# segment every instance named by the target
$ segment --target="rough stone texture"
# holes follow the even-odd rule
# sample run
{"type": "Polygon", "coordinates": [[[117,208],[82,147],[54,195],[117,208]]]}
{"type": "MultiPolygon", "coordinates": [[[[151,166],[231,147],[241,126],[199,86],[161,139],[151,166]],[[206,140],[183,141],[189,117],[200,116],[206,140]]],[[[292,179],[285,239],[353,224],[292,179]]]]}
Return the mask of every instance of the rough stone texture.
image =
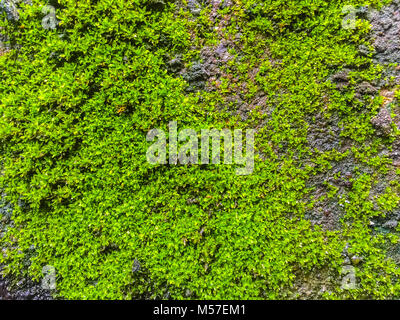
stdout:
{"type": "Polygon", "coordinates": [[[393,161],[393,165],[396,167],[400,167],[400,141],[398,140],[396,140],[393,145],[393,149],[391,153],[390,152],[390,156],[393,161]]]}
{"type": "Polygon", "coordinates": [[[7,19],[14,21],[19,19],[19,14],[16,5],[19,1],[13,0],[2,0],[0,3],[0,11],[5,11],[7,15],[7,19]]]}
{"type": "MultiPolygon", "coordinates": [[[[42,289],[41,284],[33,281],[29,279],[17,279],[13,277],[5,277],[5,278],[1,275],[3,266],[0,265],[0,300],[51,300],[52,297],[49,291],[42,289]]],[[[7,229],[13,226],[12,215],[13,210],[11,205],[7,203],[3,200],[4,196],[5,195],[1,195],[0,200],[0,237],[3,236],[7,229]]],[[[1,254],[4,254],[4,248],[2,248],[1,254]]],[[[26,262],[27,266],[29,265],[29,261],[26,262]]],[[[31,250],[34,250],[33,246],[31,250]]]]}
{"type": "Polygon", "coordinates": [[[374,40],[374,45],[376,52],[374,56],[374,62],[383,64],[392,63],[396,63],[400,61],[400,14],[399,7],[400,1],[395,0],[388,6],[384,7],[381,11],[373,10],[370,12],[369,16],[372,26],[371,34],[374,40]]]}
{"type": "Polygon", "coordinates": [[[182,70],[184,66],[182,61],[182,57],[181,56],[177,56],[168,62],[168,70],[173,73],[177,73],[182,70]]]}
{"type": "Polygon", "coordinates": [[[320,299],[323,294],[330,291],[334,288],[339,286],[341,281],[341,277],[335,273],[330,270],[324,269],[319,269],[315,268],[309,272],[305,272],[300,270],[295,271],[294,273],[296,276],[292,287],[289,291],[287,298],[290,299],[296,299],[305,300],[320,299]]]}
{"type": "Polygon", "coordinates": [[[349,84],[349,80],[348,76],[349,76],[350,69],[343,69],[335,74],[330,78],[328,80],[336,84],[336,87],[340,90],[342,90],[346,88],[349,84]]]}
{"type": "Polygon", "coordinates": [[[0,12],[5,10],[8,19],[12,21],[15,21],[19,19],[19,15],[17,6],[19,2],[20,3],[23,2],[30,5],[32,4],[32,0],[0,0],[0,12]]]}
{"type": "Polygon", "coordinates": [[[353,186],[350,180],[353,176],[356,165],[351,159],[346,158],[344,160],[332,163],[332,169],[326,172],[321,173],[315,176],[308,182],[307,187],[315,189],[314,190],[311,195],[315,200],[317,200],[312,210],[306,214],[306,218],[310,220],[313,225],[318,225],[327,230],[338,230],[341,226],[340,219],[344,213],[343,207],[339,203],[339,197],[345,194],[353,186]],[[323,198],[329,192],[328,185],[329,184],[339,189],[336,196],[332,198],[323,198]],[[334,176],[340,173],[340,178],[335,178],[334,176]]]}
{"type": "Polygon", "coordinates": [[[389,111],[386,107],[382,107],[379,112],[377,116],[372,119],[371,122],[374,126],[374,127],[378,129],[377,133],[381,134],[382,135],[388,135],[391,131],[391,127],[392,121],[391,116],[389,111]]]}
{"type": "MultiPolygon", "coordinates": [[[[183,77],[189,84],[187,91],[192,92],[203,90],[211,91],[215,90],[214,82],[218,81],[219,77],[223,75],[221,68],[224,65],[232,58],[227,50],[234,45],[233,41],[222,40],[217,46],[211,48],[206,46],[201,49],[199,61],[194,61],[190,68],[180,68],[174,71],[183,77]]],[[[201,4],[195,0],[190,0],[188,4],[189,11],[195,16],[199,14],[202,8],[210,5],[212,9],[209,18],[214,23],[219,16],[218,9],[227,7],[233,4],[229,1],[207,0],[201,4]]],[[[230,17],[223,17],[214,31],[222,38],[222,33],[225,26],[229,23],[230,17]]],[[[174,58],[169,62],[170,66],[176,58],[174,58]]]]}
{"type": "MultiPolygon", "coordinates": [[[[18,3],[23,2],[27,4],[32,4],[32,0],[0,0],[0,13],[5,11],[7,18],[11,21],[15,21],[19,19],[19,15],[17,5],[18,3]]],[[[0,33],[0,55],[1,55],[8,51],[10,48],[5,45],[4,43],[7,39],[8,38],[4,35],[0,33]]]]}
{"type": "MultiPolygon", "coordinates": [[[[361,55],[372,57],[373,63],[384,66],[383,74],[381,78],[371,83],[365,81],[358,84],[355,89],[355,96],[364,106],[368,100],[380,95],[383,99],[383,103],[376,116],[370,120],[375,129],[375,134],[383,138],[389,137],[392,133],[393,122],[400,129],[400,109],[397,105],[395,94],[395,88],[400,82],[400,67],[387,66],[391,63],[400,64],[400,1],[396,0],[379,11],[366,7],[358,8],[358,17],[370,20],[372,27],[370,35],[374,50],[366,46],[360,46],[359,50],[361,55]],[[396,115],[394,118],[391,114],[393,111],[396,115]]],[[[346,159],[332,164],[332,169],[326,172],[311,178],[307,187],[315,188],[311,195],[317,201],[314,208],[305,215],[314,225],[319,225],[328,230],[336,230],[341,228],[340,219],[345,212],[339,203],[339,197],[349,191],[352,186],[350,180],[353,176],[355,167],[358,167],[360,172],[373,175],[374,171],[370,168],[359,164],[353,159],[346,159]],[[329,200],[321,198],[328,193],[327,183],[338,188],[337,195],[329,200]],[[333,178],[336,173],[341,173],[340,179],[333,178]]],[[[317,115],[315,121],[309,121],[308,142],[311,149],[323,152],[335,149],[343,152],[352,145],[340,136],[341,130],[338,125],[340,118],[333,116],[329,120],[317,115]]],[[[400,166],[400,141],[396,139],[391,150],[382,145],[379,155],[385,155],[393,160],[393,170],[386,175],[381,174],[378,179],[378,183],[372,187],[369,200],[374,201],[374,197],[383,194],[391,181],[398,179],[394,170],[400,166]]],[[[400,209],[397,209],[385,216],[372,219],[370,226],[373,232],[394,232],[400,220],[400,209]]],[[[349,88],[349,73],[353,70],[346,68],[330,76],[327,80],[335,84],[338,90],[345,91],[349,88]]],[[[346,257],[348,263],[362,263],[362,257],[346,257]]],[[[391,251],[390,256],[395,257],[400,261],[400,252],[391,251]]],[[[305,289],[304,294],[312,294],[305,289]]]]}
{"type": "MultiPolygon", "coordinates": [[[[372,26],[371,33],[371,38],[375,51],[373,54],[373,62],[377,64],[386,65],[394,63],[396,64],[400,63],[400,0],[394,0],[380,11],[374,10],[369,10],[367,15],[372,26]]],[[[400,68],[387,66],[384,71],[384,75],[380,80],[375,83],[380,88],[391,86],[400,83],[400,68]],[[390,79],[394,77],[394,81],[390,79]]]]}
{"type": "MultiPolygon", "coordinates": [[[[371,33],[371,38],[375,48],[373,59],[374,63],[384,65],[391,63],[400,64],[400,0],[394,0],[388,6],[384,7],[381,11],[371,10],[368,16],[372,26],[371,33]]],[[[384,103],[377,116],[371,120],[372,124],[377,128],[377,134],[383,136],[390,134],[393,121],[399,129],[400,127],[400,110],[396,105],[395,91],[394,87],[400,83],[400,67],[386,67],[384,70],[382,79],[376,81],[375,86],[380,89],[380,94],[384,99],[384,103]],[[390,112],[393,112],[397,115],[392,119],[390,112]]],[[[395,167],[400,167],[400,141],[396,140],[393,145],[393,149],[389,155],[392,160],[395,167]]],[[[400,216],[395,218],[399,220],[400,216]]]]}
{"type": "MultiPolygon", "coordinates": [[[[218,90],[222,78],[228,78],[233,83],[237,82],[224,72],[224,66],[233,58],[229,53],[229,49],[233,48],[240,53],[240,29],[234,39],[223,38],[223,30],[229,23],[231,16],[220,17],[217,9],[232,6],[232,0],[188,0],[187,8],[195,19],[205,6],[211,5],[210,22],[219,21],[214,30],[220,37],[220,42],[213,47],[202,47],[199,60],[193,61],[190,67],[185,67],[181,56],[169,57],[167,65],[168,71],[183,77],[188,83],[187,92],[194,92],[202,90],[213,91],[218,90]]],[[[349,191],[352,186],[351,180],[357,166],[362,172],[372,174],[372,169],[355,162],[351,159],[347,158],[332,164],[331,170],[312,177],[306,187],[315,189],[311,195],[317,201],[313,209],[305,215],[313,224],[321,226],[326,230],[338,230],[341,226],[340,219],[345,212],[339,202],[339,197],[349,191]],[[338,188],[337,195],[330,199],[319,200],[328,192],[328,184],[338,188]],[[340,174],[340,178],[334,178],[340,174]]],[[[371,40],[375,49],[373,50],[366,46],[359,46],[359,53],[364,56],[372,55],[374,64],[400,63],[400,0],[396,0],[380,11],[371,10],[367,7],[358,8],[358,16],[370,20],[372,25],[371,40]]],[[[356,88],[356,98],[363,102],[365,97],[384,96],[385,102],[378,114],[370,121],[376,129],[376,134],[384,137],[390,134],[393,121],[400,127],[400,117],[392,119],[389,106],[395,99],[393,86],[400,83],[400,68],[386,67],[382,79],[371,83],[362,81],[356,88]],[[394,81],[387,80],[394,76],[394,81]]],[[[336,114],[329,119],[325,119],[322,114],[317,114],[314,121],[309,120],[308,141],[309,149],[324,152],[335,149],[343,152],[350,147],[349,142],[340,137],[341,129],[339,125],[340,119],[336,114]]],[[[327,270],[314,270],[309,274],[298,273],[294,284],[296,294],[304,298],[318,298],[341,278],[327,270]]],[[[0,299],[51,299],[51,295],[38,284],[28,280],[15,283],[9,279],[0,278],[0,299]]],[[[224,97],[224,102],[245,120],[253,107],[264,107],[268,99],[261,90],[251,99],[246,99],[245,95],[237,92],[231,92],[224,97]]],[[[386,232],[394,231],[400,220],[400,208],[384,217],[375,218],[371,222],[371,227],[386,232]]],[[[328,79],[340,90],[348,89],[350,69],[342,69],[328,79]]],[[[12,211],[10,206],[0,206],[0,236],[12,223],[11,219],[12,211]]],[[[386,176],[381,176],[378,183],[371,192],[371,198],[384,192],[390,180],[394,178],[394,172],[386,176]]],[[[400,141],[395,141],[392,152],[383,149],[393,160],[394,166],[400,166],[400,141]]],[[[9,19],[14,20],[18,19],[18,13],[14,12],[10,0],[1,0],[0,10],[5,10],[9,19]]],[[[344,251],[343,256],[344,265],[356,265],[362,262],[362,257],[348,255],[344,251]]],[[[250,73],[250,79],[255,79],[258,70],[256,66],[250,73]]],[[[132,271],[137,272],[141,266],[135,262],[132,271]]],[[[162,1],[153,1],[154,6],[162,6],[162,1]]],[[[400,251],[392,255],[399,256],[400,262],[400,251]]],[[[266,114],[273,110],[265,110],[266,114]]]]}
{"type": "MultiPolygon", "coordinates": [[[[201,3],[194,0],[189,5],[189,10],[195,15],[200,6],[212,5],[209,19],[213,22],[219,21],[214,31],[220,36],[221,41],[215,47],[205,47],[201,49],[200,61],[195,61],[191,68],[184,68],[174,59],[169,62],[172,69],[177,64],[176,72],[189,82],[188,91],[195,91],[204,90],[213,91],[218,90],[222,77],[234,83],[236,79],[230,78],[224,71],[224,67],[232,58],[229,53],[229,48],[234,48],[240,55],[240,30],[235,38],[227,40],[223,35],[223,28],[230,23],[230,16],[221,17],[218,13],[219,8],[232,5],[230,1],[219,1],[207,0],[201,3]]],[[[344,215],[344,210],[339,204],[339,197],[349,191],[352,186],[350,180],[354,174],[355,167],[359,167],[362,172],[372,174],[372,170],[366,166],[362,166],[353,159],[346,159],[332,164],[332,169],[324,173],[311,178],[307,187],[315,188],[311,196],[317,201],[313,210],[305,215],[314,225],[319,225],[328,230],[336,230],[341,227],[340,218],[344,215]],[[339,189],[337,195],[331,199],[318,200],[328,193],[327,183],[339,189]],[[333,178],[340,173],[340,179],[333,178]]],[[[358,8],[358,18],[369,19],[372,25],[370,36],[375,49],[371,49],[367,46],[360,46],[359,51],[361,55],[373,57],[373,64],[385,64],[400,62],[400,0],[396,0],[390,5],[379,11],[374,10],[365,6],[358,8]]],[[[384,137],[391,134],[392,121],[400,126],[400,119],[392,119],[390,113],[390,104],[395,100],[393,87],[396,83],[400,83],[400,68],[385,67],[382,78],[371,83],[365,81],[358,84],[355,89],[355,97],[363,104],[370,99],[379,95],[383,96],[385,101],[377,116],[370,121],[376,129],[376,134],[384,137]],[[389,80],[392,76],[396,78],[394,82],[389,80]]],[[[310,149],[319,152],[326,152],[334,149],[342,152],[351,147],[351,142],[340,136],[342,130],[339,125],[340,119],[336,114],[329,119],[325,119],[322,114],[317,114],[314,121],[308,120],[308,145],[310,149]]],[[[224,98],[225,103],[234,114],[239,114],[242,120],[246,120],[252,108],[266,106],[267,99],[262,90],[249,100],[237,90],[228,93],[224,98]]],[[[353,70],[345,68],[332,75],[328,80],[335,84],[339,90],[345,91],[350,87],[349,74],[353,70]]],[[[394,160],[394,165],[400,165],[400,142],[396,141],[391,152],[382,147],[382,152],[394,160]]],[[[382,194],[385,190],[391,177],[381,176],[381,182],[371,190],[371,197],[382,194]]],[[[375,223],[380,226],[394,227],[397,217],[387,217],[375,223]]],[[[258,70],[256,66],[250,73],[250,79],[255,79],[258,70]]],[[[274,110],[262,110],[268,114],[274,110]]]]}
{"type": "Polygon", "coordinates": [[[9,278],[5,279],[0,276],[0,300],[53,300],[53,299],[48,290],[42,289],[41,285],[30,280],[26,279],[22,280],[15,284],[14,285],[9,278]]]}
{"type": "MultiPolygon", "coordinates": [[[[257,91],[250,99],[247,95],[248,91],[247,85],[244,81],[236,90],[231,89],[240,82],[238,78],[231,76],[234,72],[228,73],[225,68],[233,60],[241,57],[241,32],[237,29],[237,34],[233,37],[226,37],[224,29],[231,23],[232,16],[228,14],[222,17],[217,10],[226,8],[233,5],[232,1],[228,0],[223,1],[213,0],[204,0],[202,6],[210,6],[211,10],[209,20],[215,24],[214,30],[221,42],[212,47],[206,46],[201,48],[199,60],[194,62],[190,68],[183,68],[177,73],[190,83],[186,91],[193,92],[204,90],[210,92],[219,90],[223,80],[228,82],[228,92],[221,93],[224,104],[219,107],[226,108],[235,115],[239,115],[243,121],[247,120],[251,111],[255,108],[259,108],[264,113],[270,114],[273,111],[266,108],[267,97],[265,93],[261,90],[257,91]],[[230,54],[230,48],[239,54],[237,58],[230,54]]],[[[255,68],[249,72],[249,80],[255,83],[255,79],[259,71],[258,67],[255,68]]],[[[173,58],[170,63],[174,62],[173,58]]],[[[229,67],[234,69],[234,66],[229,67]]]]}
{"type": "Polygon", "coordinates": [[[195,16],[199,16],[202,9],[202,7],[199,3],[198,1],[194,0],[188,0],[188,4],[187,6],[190,12],[195,16]]]}
{"type": "Polygon", "coordinates": [[[187,81],[189,84],[188,88],[187,86],[187,91],[190,92],[202,90],[204,90],[208,76],[207,72],[205,68],[201,63],[197,62],[196,61],[189,69],[185,69],[183,73],[182,74],[183,79],[187,81]]]}

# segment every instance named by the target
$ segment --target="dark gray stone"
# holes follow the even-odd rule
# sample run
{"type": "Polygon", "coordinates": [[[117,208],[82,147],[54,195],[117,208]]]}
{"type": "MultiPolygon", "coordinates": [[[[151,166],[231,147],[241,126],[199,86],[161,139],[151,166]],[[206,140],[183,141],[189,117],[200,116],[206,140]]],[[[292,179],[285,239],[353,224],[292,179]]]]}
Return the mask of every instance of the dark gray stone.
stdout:
{"type": "Polygon", "coordinates": [[[201,12],[202,9],[200,4],[195,0],[188,0],[188,2],[187,6],[189,10],[193,15],[194,16],[199,16],[201,12]]]}
{"type": "Polygon", "coordinates": [[[382,107],[378,114],[378,115],[371,119],[371,122],[376,129],[378,130],[378,134],[381,135],[386,135],[390,134],[392,121],[389,110],[385,107],[382,107]]]}
{"type": "Polygon", "coordinates": [[[369,18],[372,25],[371,34],[376,49],[376,53],[374,57],[374,62],[382,64],[396,63],[400,63],[400,9],[400,0],[396,0],[384,8],[380,11],[375,10],[370,12],[369,18]]]}

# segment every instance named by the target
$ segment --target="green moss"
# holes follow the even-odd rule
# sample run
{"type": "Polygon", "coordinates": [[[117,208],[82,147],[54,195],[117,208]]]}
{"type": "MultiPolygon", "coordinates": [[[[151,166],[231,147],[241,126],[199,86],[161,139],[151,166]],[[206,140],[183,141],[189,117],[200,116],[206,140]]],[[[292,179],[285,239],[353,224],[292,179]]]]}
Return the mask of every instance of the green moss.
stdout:
{"type": "MultiPolygon", "coordinates": [[[[378,101],[361,106],[353,96],[356,83],[377,78],[382,70],[357,52],[358,45],[368,43],[368,23],[359,21],[356,31],[341,28],[343,5],[380,5],[380,1],[263,1],[236,1],[234,6],[220,11],[221,15],[231,15],[230,25],[223,34],[228,40],[239,29],[242,35],[236,60],[225,67],[226,73],[238,78],[239,84],[246,84],[245,100],[250,106],[259,89],[267,97],[265,106],[254,108],[247,121],[242,121],[225,99],[233,91],[229,76],[223,76],[220,91],[189,94],[184,90],[187,84],[179,77],[167,72],[166,60],[180,52],[188,65],[199,54],[190,47],[217,44],[219,40],[208,17],[211,8],[204,9],[198,21],[169,1],[160,10],[143,1],[76,1],[62,0],[56,13],[60,23],[56,31],[41,28],[41,1],[33,1],[33,6],[24,6],[19,21],[13,24],[1,19],[0,26],[19,47],[0,57],[0,131],[2,172],[0,186],[14,206],[14,224],[0,240],[8,253],[0,258],[9,273],[25,272],[22,260],[32,243],[37,248],[27,274],[40,280],[43,265],[53,265],[57,271],[57,295],[72,299],[125,299],[141,297],[164,298],[168,291],[174,299],[192,298],[205,299],[248,299],[283,298],[295,280],[296,272],[327,268],[339,277],[343,261],[342,252],[347,243],[351,254],[364,257],[357,269],[358,289],[344,291],[336,281],[324,298],[390,298],[399,296],[398,268],[382,246],[385,235],[375,235],[368,226],[370,219],[398,207],[398,190],[394,187],[376,199],[380,209],[374,207],[370,194],[376,177],[361,173],[353,179],[353,187],[339,200],[344,208],[341,230],[328,231],[314,225],[304,217],[315,203],[308,182],[317,174],[329,171],[334,163],[346,158],[384,173],[391,169],[388,159],[378,156],[380,145],[389,145],[390,141],[376,138],[370,120],[377,113],[378,101]],[[153,166],[146,162],[146,133],[153,128],[167,128],[168,121],[177,121],[180,128],[259,128],[256,139],[258,154],[253,175],[237,177],[233,166],[153,166]],[[340,115],[343,137],[351,140],[352,148],[343,152],[334,149],[326,152],[310,149],[308,141],[309,118],[320,112],[326,116],[340,115]],[[352,69],[350,87],[341,93],[327,78],[346,66],[352,69]],[[139,272],[131,272],[135,258],[142,264],[139,272]],[[255,78],[250,75],[255,67],[260,69],[255,78]],[[27,204],[23,208],[17,205],[19,198],[27,204]],[[13,249],[17,241],[19,250],[13,249]]],[[[328,195],[331,199],[339,195],[333,185],[328,195]]]]}

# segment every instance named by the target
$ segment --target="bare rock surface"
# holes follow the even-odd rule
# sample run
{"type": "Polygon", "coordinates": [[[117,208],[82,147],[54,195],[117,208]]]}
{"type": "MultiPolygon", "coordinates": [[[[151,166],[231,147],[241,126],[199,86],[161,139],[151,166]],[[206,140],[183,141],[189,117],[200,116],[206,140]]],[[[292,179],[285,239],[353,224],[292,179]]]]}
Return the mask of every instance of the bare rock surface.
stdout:
{"type": "Polygon", "coordinates": [[[374,10],[370,12],[370,21],[372,25],[371,33],[374,40],[374,45],[376,52],[374,56],[374,61],[381,64],[396,63],[400,62],[400,1],[396,0],[389,5],[385,7],[380,11],[374,10]]]}
{"type": "Polygon", "coordinates": [[[391,116],[389,111],[386,107],[382,107],[377,116],[372,119],[371,121],[374,126],[378,129],[378,133],[381,134],[386,135],[390,134],[392,121],[391,116]]]}
{"type": "MultiPolygon", "coordinates": [[[[53,300],[50,291],[43,289],[40,283],[35,282],[30,279],[18,279],[14,277],[6,276],[8,277],[3,277],[1,272],[4,266],[0,265],[0,300],[53,300]]],[[[8,228],[13,227],[12,215],[13,211],[12,206],[4,201],[4,195],[1,195],[0,200],[0,237],[2,237],[8,228]]],[[[4,254],[4,248],[1,248],[0,254],[4,254]]],[[[27,266],[29,265],[29,261],[27,261],[27,266]]]]}

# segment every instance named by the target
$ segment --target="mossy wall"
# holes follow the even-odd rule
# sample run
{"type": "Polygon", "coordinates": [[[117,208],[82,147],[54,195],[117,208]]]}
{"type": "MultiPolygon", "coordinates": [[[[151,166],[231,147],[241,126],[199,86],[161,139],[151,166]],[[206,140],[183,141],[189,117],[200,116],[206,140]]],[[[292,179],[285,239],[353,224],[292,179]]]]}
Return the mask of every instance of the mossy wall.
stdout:
{"type": "Polygon", "coordinates": [[[1,237],[3,273],[42,279],[42,266],[51,265],[57,270],[57,288],[53,296],[71,299],[111,299],[166,298],[181,299],[398,298],[400,294],[398,260],[398,235],[396,227],[387,229],[381,226],[399,209],[399,173],[391,153],[398,138],[396,84],[385,78],[385,68],[373,62],[373,51],[369,21],[357,15],[356,29],[343,29],[344,5],[379,7],[389,1],[247,0],[187,2],[159,1],[62,0],[49,2],[55,7],[58,24],[55,29],[44,29],[42,25],[44,1],[33,0],[32,5],[19,3],[19,20],[6,19],[5,12],[0,22],[0,32],[7,35],[9,49],[0,56],[0,160],[1,164],[0,187],[7,202],[13,204],[12,224],[8,223],[1,237]],[[146,162],[147,132],[154,128],[168,129],[169,121],[177,121],[179,128],[206,129],[257,129],[255,172],[246,176],[236,176],[235,165],[152,165],[146,162]],[[381,91],[390,88],[396,95],[390,102],[390,124],[373,121],[388,104],[381,91]],[[348,265],[355,269],[357,282],[354,289],[342,289],[343,268],[348,265]],[[360,52],[360,47],[371,49],[370,53],[360,52]]]}

